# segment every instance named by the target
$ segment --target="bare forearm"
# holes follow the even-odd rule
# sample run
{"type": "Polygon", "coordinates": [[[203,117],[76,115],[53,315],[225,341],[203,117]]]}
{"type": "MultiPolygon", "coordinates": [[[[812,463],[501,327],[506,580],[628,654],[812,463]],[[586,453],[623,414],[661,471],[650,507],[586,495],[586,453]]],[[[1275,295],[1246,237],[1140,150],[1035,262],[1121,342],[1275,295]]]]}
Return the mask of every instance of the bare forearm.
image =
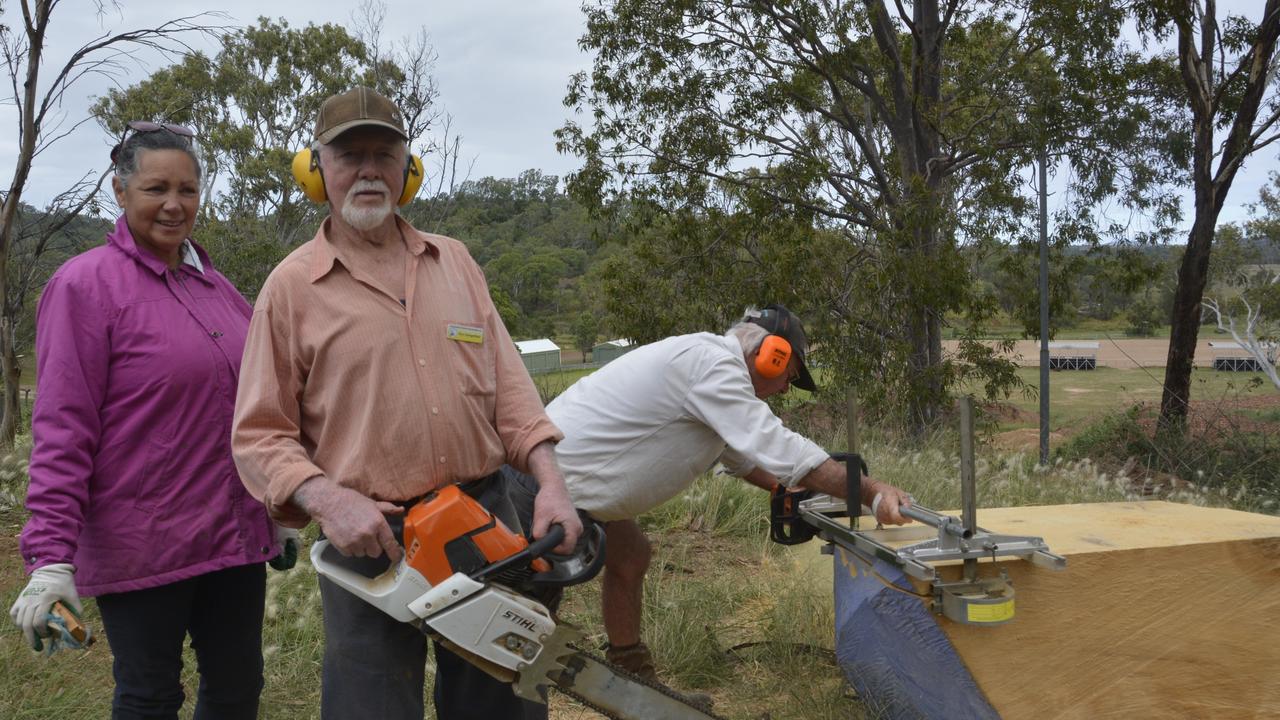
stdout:
{"type": "Polygon", "coordinates": [[[563,475],[555,456],[553,442],[545,441],[532,448],[528,460],[530,471],[540,486],[535,498],[532,534],[535,538],[542,538],[552,524],[560,524],[565,529],[565,540],[555,551],[565,553],[570,552],[582,531],[582,524],[572,504],[563,475]]]}
{"type": "MultiPolygon", "coordinates": [[[[827,460],[802,478],[798,484],[806,488],[837,497],[847,499],[847,471],[844,465],[833,460],[827,460]]],[[[878,482],[873,480],[869,476],[863,475],[861,479],[859,502],[868,506],[874,498],[878,482]]]]}
{"type": "MultiPolygon", "coordinates": [[[[910,496],[895,486],[875,480],[866,475],[861,475],[858,502],[865,506],[874,508],[876,517],[879,522],[893,524],[902,524],[910,521],[900,514],[900,508],[911,504],[910,496]],[[878,495],[883,502],[878,504],[874,501],[878,495]]],[[[832,460],[827,460],[799,481],[801,486],[848,500],[847,495],[847,471],[845,466],[832,460]]]]}
{"type": "Polygon", "coordinates": [[[555,457],[553,442],[545,441],[532,448],[528,457],[529,471],[538,481],[540,490],[544,490],[550,487],[553,491],[557,490],[566,492],[564,476],[555,457]]]}

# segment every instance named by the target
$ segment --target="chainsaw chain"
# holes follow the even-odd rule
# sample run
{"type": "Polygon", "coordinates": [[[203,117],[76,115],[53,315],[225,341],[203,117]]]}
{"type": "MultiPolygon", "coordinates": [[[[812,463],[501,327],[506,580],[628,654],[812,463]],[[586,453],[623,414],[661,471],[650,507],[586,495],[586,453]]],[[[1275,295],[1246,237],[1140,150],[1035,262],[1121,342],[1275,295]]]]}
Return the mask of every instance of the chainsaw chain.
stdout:
{"type": "MultiPolygon", "coordinates": [[[[712,712],[710,708],[690,703],[684,695],[660,683],[644,679],[599,657],[576,646],[570,645],[576,654],[589,659],[608,668],[617,675],[622,676],[637,684],[647,687],[701,712],[714,720],[726,720],[721,716],[712,712]]],[[[598,713],[612,720],[634,720],[613,714],[595,704],[572,690],[554,683],[548,686],[559,692],[569,696],[598,713]]]]}

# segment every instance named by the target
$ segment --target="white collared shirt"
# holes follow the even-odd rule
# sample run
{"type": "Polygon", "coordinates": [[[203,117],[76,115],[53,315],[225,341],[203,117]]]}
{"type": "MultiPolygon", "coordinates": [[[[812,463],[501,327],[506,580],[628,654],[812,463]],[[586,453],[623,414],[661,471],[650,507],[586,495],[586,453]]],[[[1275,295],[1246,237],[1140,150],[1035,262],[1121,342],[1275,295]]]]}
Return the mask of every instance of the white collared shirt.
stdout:
{"type": "Polygon", "coordinates": [[[741,347],[736,339],[706,332],[668,338],[633,350],[571,386],[548,406],[547,413],[566,436],[555,448],[574,505],[602,521],[633,518],[677,495],[719,460],[733,474],[742,476],[759,466],[790,487],[829,457],[827,452],[813,442],[785,428],[766,403],[755,396],[741,347]]]}

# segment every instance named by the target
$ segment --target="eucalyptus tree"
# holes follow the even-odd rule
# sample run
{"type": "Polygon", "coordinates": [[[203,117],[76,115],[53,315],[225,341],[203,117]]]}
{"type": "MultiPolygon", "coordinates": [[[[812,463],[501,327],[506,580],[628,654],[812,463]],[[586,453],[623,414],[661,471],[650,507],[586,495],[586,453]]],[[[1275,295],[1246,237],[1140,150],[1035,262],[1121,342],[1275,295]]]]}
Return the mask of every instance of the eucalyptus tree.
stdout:
{"type": "MultiPolygon", "coordinates": [[[[8,82],[4,101],[14,107],[16,149],[12,174],[0,205],[0,358],[4,387],[3,416],[0,420],[0,445],[12,443],[21,413],[19,393],[18,333],[29,286],[42,283],[45,277],[36,277],[32,268],[40,268],[39,258],[50,246],[50,241],[75,215],[95,201],[104,176],[89,168],[68,183],[47,206],[40,222],[22,222],[19,218],[30,173],[40,155],[71,134],[88,119],[69,116],[63,107],[69,91],[88,76],[115,76],[126,71],[136,52],[148,50],[170,55],[186,49],[185,38],[217,30],[208,24],[213,15],[203,14],[181,17],[151,26],[119,32],[104,32],[73,49],[67,57],[51,58],[46,54],[54,11],[60,9],[60,0],[20,0],[0,6],[5,22],[0,23],[0,56],[8,82]],[[9,267],[17,252],[26,260],[9,267]]],[[[94,2],[89,8],[101,15],[106,8],[104,2],[94,2]]]]}
{"type": "Polygon", "coordinates": [[[1183,428],[1190,401],[1191,374],[1217,219],[1237,174],[1247,158],[1280,138],[1280,95],[1275,84],[1278,66],[1277,41],[1280,36],[1280,0],[1265,0],[1258,22],[1232,13],[1219,17],[1216,0],[1143,0],[1135,4],[1140,29],[1157,39],[1176,38],[1176,61],[1182,83],[1182,112],[1190,111],[1190,179],[1194,197],[1194,217],[1179,270],[1170,325],[1170,344],[1166,367],[1159,424],[1162,430],[1175,432],[1183,428]]]}
{"type": "MultiPolygon", "coordinates": [[[[833,2],[829,0],[691,0],[677,3],[613,0],[587,5],[587,31],[580,44],[595,54],[594,67],[571,81],[565,103],[590,118],[586,128],[570,121],[559,133],[560,146],[583,157],[583,166],[571,179],[576,194],[602,203],[617,197],[707,219],[764,208],[760,222],[749,224],[769,243],[766,219],[781,213],[810,222],[814,253],[838,236],[839,255],[811,270],[818,276],[760,279],[760,286],[831,291],[801,307],[830,327],[823,345],[837,373],[851,380],[870,356],[884,372],[867,390],[884,401],[895,394],[912,426],[922,427],[936,417],[952,384],[969,375],[1004,388],[1011,374],[974,336],[993,303],[972,284],[961,248],[1033,237],[1035,213],[1023,176],[1040,149],[1070,168],[1074,199],[1057,223],[1070,235],[1093,236],[1100,232],[1088,209],[1100,195],[1117,194],[1123,203],[1152,213],[1157,227],[1166,225],[1176,207],[1168,197],[1144,191],[1166,168],[1153,149],[1161,133],[1129,99],[1129,85],[1144,73],[1119,40],[1123,14],[1088,0],[1029,0],[995,3],[955,0],[833,2]],[[961,351],[944,358],[941,342],[946,325],[959,324],[961,351]]],[[[658,253],[654,283],[672,279],[697,252],[723,250],[723,233],[691,233],[664,241],[686,244],[680,253],[658,253]]],[[[635,292],[636,278],[627,275],[619,295],[635,292]]]]}

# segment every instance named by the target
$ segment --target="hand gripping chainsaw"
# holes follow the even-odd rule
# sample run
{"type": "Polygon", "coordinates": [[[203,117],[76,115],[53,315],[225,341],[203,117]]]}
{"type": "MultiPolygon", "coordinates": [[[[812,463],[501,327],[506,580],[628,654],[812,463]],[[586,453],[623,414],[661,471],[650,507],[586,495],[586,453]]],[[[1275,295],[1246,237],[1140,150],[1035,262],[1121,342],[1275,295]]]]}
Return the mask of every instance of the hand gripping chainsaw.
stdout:
{"type": "Polygon", "coordinates": [[[604,528],[594,523],[585,523],[585,538],[571,556],[552,555],[548,552],[563,540],[563,528],[555,524],[544,537],[530,544],[454,484],[429,495],[406,513],[404,528],[405,558],[377,577],[366,577],[342,565],[337,551],[324,539],[313,544],[309,555],[318,573],[396,619],[413,624],[495,678],[512,684],[517,696],[546,704],[548,686],[553,686],[607,716],[619,720],[716,718],[712,713],[659,685],[651,684],[580,649],[584,636],[577,628],[557,620],[545,606],[525,593],[587,582],[604,566],[604,528]]]}

